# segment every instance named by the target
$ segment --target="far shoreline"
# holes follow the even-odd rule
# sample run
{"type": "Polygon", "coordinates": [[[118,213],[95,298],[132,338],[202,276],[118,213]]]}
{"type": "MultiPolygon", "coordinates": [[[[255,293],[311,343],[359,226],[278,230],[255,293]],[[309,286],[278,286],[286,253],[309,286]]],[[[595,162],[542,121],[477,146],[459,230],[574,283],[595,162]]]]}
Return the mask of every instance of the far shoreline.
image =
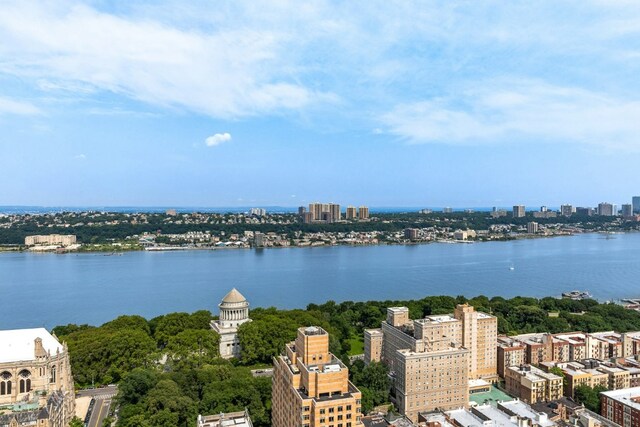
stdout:
{"type": "MultiPolygon", "coordinates": [[[[72,250],[64,250],[64,248],[60,248],[53,250],[34,251],[24,247],[24,245],[4,245],[0,246],[0,254],[6,253],[54,254],[59,255],[91,253],[98,254],[112,254],[119,255],[130,252],[172,252],[195,251],[240,250],[298,249],[314,248],[340,247],[363,247],[386,246],[416,246],[434,244],[478,244],[496,242],[509,242],[521,240],[527,240],[546,239],[562,237],[574,237],[579,235],[594,234],[608,234],[602,231],[586,231],[577,233],[569,233],[546,235],[528,235],[524,234],[506,238],[481,240],[465,240],[443,239],[428,241],[404,242],[386,242],[371,244],[339,244],[271,246],[255,247],[214,247],[172,246],[162,247],[164,246],[145,247],[130,249],[122,249],[117,247],[100,249],[72,250]]],[[[635,233],[637,230],[628,230],[624,231],[617,231],[610,233],[614,235],[635,233]]]]}

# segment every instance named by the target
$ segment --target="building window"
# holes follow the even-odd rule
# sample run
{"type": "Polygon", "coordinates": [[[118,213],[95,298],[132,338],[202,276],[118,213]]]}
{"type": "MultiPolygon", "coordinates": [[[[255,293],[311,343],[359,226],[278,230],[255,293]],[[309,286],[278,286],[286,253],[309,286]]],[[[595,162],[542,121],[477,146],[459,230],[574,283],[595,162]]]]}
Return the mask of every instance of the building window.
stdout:
{"type": "Polygon", "coordinates": [[[19,393],[25,393],[30,391],[31,387],[31,381],[30,377],[31,375],[30,371],[26,370],[22,370],[19,374],[19,393]]]}
{"type": "Polygon", "coordinates": [[[335,408],[331,407],[329,409],[329,413],[333,413],[335,408]]]}
{"type": "Polygon", "coordinates": [[[55,383],[56,381],[56,376],[57,370],[55,366],[52,366],[51,369],[51,376],[50,383],[55,383]]]}
{"type": "Polygon", "coordinates": [[[12,376],[10,373],[5,371],[1,374],[0,375],[0,395],[7,395],[11,394],[12,384],[11,380],[12,376]]]}
{"type": "Polygon", "coordinates": [[[334,421],[334,417],[332,416],[329,417],[329,422],[333,422],[334,421]]]}

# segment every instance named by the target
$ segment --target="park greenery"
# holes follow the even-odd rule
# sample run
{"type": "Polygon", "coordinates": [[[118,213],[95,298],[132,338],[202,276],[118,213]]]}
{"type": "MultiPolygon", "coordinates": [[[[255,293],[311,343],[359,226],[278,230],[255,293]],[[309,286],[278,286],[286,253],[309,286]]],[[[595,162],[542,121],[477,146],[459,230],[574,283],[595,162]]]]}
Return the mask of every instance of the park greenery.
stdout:
{"type": "MultiPolygon", "coordinates": [[[[434,314],[451,313],[457,304],[469,303],[478,310],[494,314],[498,319],[499,334],[510,334],[536,332],[562,332],[580,330],[588,332],[615,330],[622,332],[640,329],[640,314],[614,304],[601,304],[594,300],[575,301],[566,299],[517,297],[510,299],[480,296],[473,298],[442,296],[430,296],[417,300],[406,301],[334,302],[308,305],[306,309],[282,310],[271,308],[258,308],[251,311],[252,322],[239,326],[239,337],[243,350],[243,360],[222,360],[218,353],[219,336],[210,328],[211,313],[207,311],[168,314],[148,320],[139,316],[121,316],[99,327],[73,324],[54,328],[54,333],[68,344],[74,378],[79,388],[119,383],[119,426],[131,427],[193,425],[198,414],[211,414],[248,409],[256,427],[270,425],[271,393],[271,378],[251,376],[251,369],[263,368],[271,364],[274,356],[282,353],[285,343],[294,340],[298,327],[314,325],[323,327],[330,333],[330,350],[350,367],[351,380],[362,390],[363,411],[367,412],[375,406],[388,403],[390,386],[386,366],[375,363],[365,366],[360,360],[350,363],[349,356],[353,353],[352,344],[361,342],[364,329],[378,327],[386,315],[387,306],[408,306],[412,319],[434,314]]],[[[576,398],[588,407],[596,405],[597,392],[586,390],[576,391],[576,398]]]]}

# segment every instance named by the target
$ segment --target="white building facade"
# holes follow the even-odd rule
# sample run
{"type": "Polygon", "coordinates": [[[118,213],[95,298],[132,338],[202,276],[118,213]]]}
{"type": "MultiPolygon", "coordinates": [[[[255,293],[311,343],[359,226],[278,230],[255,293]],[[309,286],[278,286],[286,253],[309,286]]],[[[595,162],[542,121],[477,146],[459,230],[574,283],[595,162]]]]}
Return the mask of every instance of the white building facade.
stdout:
{"type": "Polygon", "coordinates": [[[220,335],[220,356],[224,358],[239,358],[241,354],[241,348],[237,332],[240,325],[252,321],[249,317],[249,304],[246,299],[240,292],[233,288],[222,300],[219,306],[220,312],[219,319],[211,322],[211,327],[220,335]]]}

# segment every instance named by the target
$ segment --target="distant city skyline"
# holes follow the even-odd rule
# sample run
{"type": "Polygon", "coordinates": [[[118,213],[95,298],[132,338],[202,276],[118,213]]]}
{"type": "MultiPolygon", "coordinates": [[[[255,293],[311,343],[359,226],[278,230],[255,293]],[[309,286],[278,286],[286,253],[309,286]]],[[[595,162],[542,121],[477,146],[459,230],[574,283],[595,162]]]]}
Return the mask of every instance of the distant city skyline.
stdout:
{"type": "Polygon", "coordinates": [[[539,206],[597,206],[602,200],[621,205],[640,193],[637,166],[640,162],[640,5],[636,2],[556,2],[526,3],[386,2],[278,2],[220,1],[213,7],[207,2],[32,1],[4,1],[0,14],[0,150],[0,205],[59,206],[298,206],[321,200],[371,206],[444,207],[539,206]]]}
{"type": "MultiPolygon", "coordinates": [[[[242,213],[261,215],[273,213],[295,213],[300,214],[300,208],[308,209],[309,205],[255,205],[221,206],[200,206],[156,205],[152,206],[136,205],[126,206],[84,205],[52,206],[40,205],[0,205],[0,214],[54,212],[67,210],[80,212],[85,211],[143,212],[150,212],[165,213],[171,211],[179,213],[193,212],[242,213]],[[257,214],[256,211],[265,211],[257,214]]],[[[541,204],[527,205],[513,205],[509,204],[489,206],[472,206],[468,205],[456,206],[429,205],[409,206],[364,206],[371,212],[393,212],[428,211],[449,213],[453,211],[460,212],[467,210],[489,212],[498,210],[511,213],[516,206],[524,206],[526,212],[534,212],[551,211],[562,213],[562,208],[571,208],[574,213],[576,208],[587,208],[596,211],[601,203],[610,204],[617,211],[623,210],[625,205],[629,207],[633,213],[640,213],[640,209],[631,203],[624,202],[618,203],[607,201],[591,204],[562,204],[557,206],[541,204]]],[[[347,213],[348,209],[352,208],[357,211],[357,207],[347,204],[336,203],[342,214],[347,213]]]]}

